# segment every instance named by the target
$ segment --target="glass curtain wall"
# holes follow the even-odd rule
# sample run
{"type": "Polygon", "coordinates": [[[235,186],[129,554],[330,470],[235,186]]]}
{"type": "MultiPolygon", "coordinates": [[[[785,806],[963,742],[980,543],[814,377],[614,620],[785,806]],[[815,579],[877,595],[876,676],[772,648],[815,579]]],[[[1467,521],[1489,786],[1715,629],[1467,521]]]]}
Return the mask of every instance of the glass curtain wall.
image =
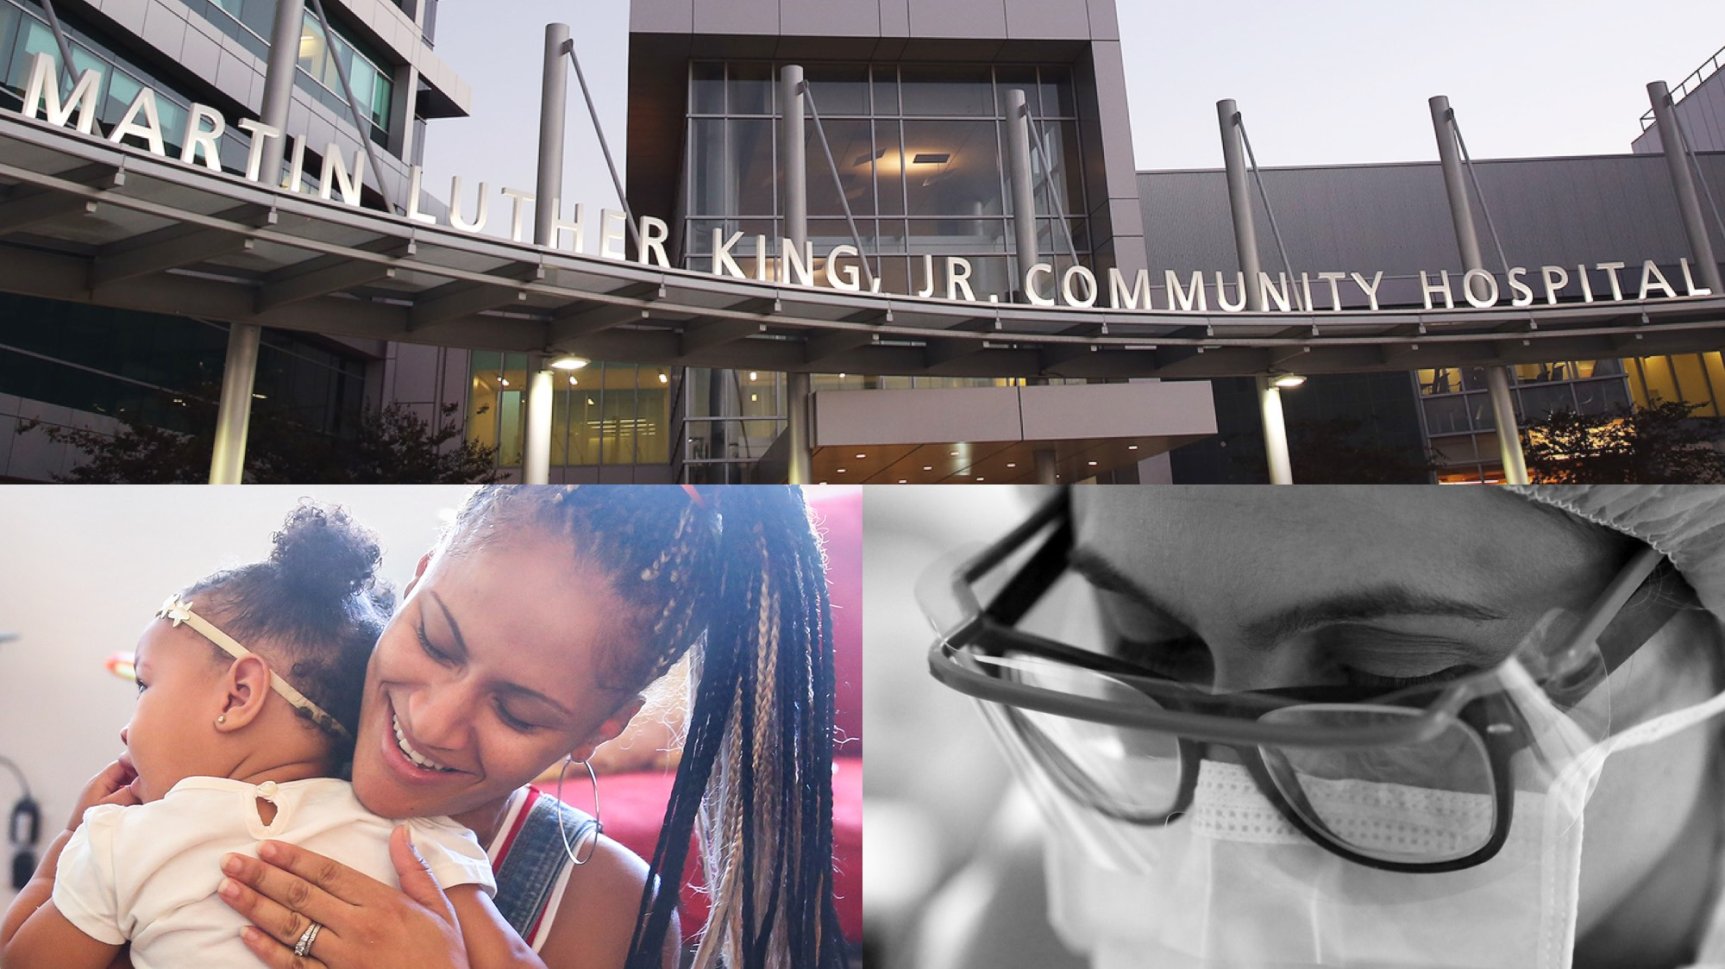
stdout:
{"type": "MultiPolygon", "coordinates": [[[[1091,247],[1082,177],[1084,158],[1070,68],[1053,66],[858,64],[805,65],[810,97],[823,124],[805,124],[809,226],[817,285],[825,285],[823,255],[836,245],[858,245],[885,293],[921,294],[932,286],[923,256],[933,257],[935,295],[944,297],[944,259],[954,255],[970,261],[976,296],[1020,302],[1005,144],[1007,91],[1024,90],[1034,119],[1032,163],[1041,257],[1063,272],[1075,259],[1090,265],[1091,247]]],[[[772,279],[781,275],[777,239],[783,235],[784,187],[778,171],[778,62],[695,62],[691,65],[679,250],[686,269],[711,271],[714,235],[744,237],[731,251],[745,273],[772,279]]],[[[685,476],[691,480],[747,480],[747,467],[763,455],[783,428],[783,375],[746,373],[691,376],[683,438],[685,476]]],[[[995,385],[1007,381],[864,379],[817,375],[815,389],[995,385]]]]}
{"type": "MultiPolygon", "coordinates": [[[[609,467],[669,464],[669,422],[671,394],[678,388],[668,368],[596,363],[578,372],[555,374],[551,458],[552,467],[609,467]]],[[[466,427],[469,439],[498,450],[497,467],[522,466],[526,416],[527,354],[480,351],[471,354],[471,377],[466,427]]]]}
{"type": "MultiPolygon", "coordinates": [[[[1694,417],[1718,417],[1725,397],[1725,358],[1719,351],[1700,354],[1521,365],[1512,368],[1512,394],[1521,420],[1537,420],[1561,411],[1593,416],[1663,402],[1682,402],[1695,405],[1694,417]]],[[[1416,371],[1414,377],[1428,439],[1441,458],[1440,480],[1446,482],[1496,481],[1502,478],[1494,438],[1495,424],[1482,368],[1441,368],[1416,371]]]]}

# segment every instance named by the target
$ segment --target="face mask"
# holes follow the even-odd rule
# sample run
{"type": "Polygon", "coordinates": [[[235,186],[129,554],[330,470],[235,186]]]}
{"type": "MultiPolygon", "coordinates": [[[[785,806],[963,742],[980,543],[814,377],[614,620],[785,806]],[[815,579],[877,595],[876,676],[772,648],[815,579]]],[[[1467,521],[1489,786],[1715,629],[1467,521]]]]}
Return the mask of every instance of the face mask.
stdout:
{"type": "MultiPolygon", "coordinates": [[[[1212,761],[1202,764],[1191,812],[1162,828],[1141,828],[1133,835],[1136,872],[1115,870],[1088,860],[1094,855],[1056,828],[1050,831],[1047,850],[1051,922],[1070,947],[1090,953],[1094,969],[1222,969],[1228,967],[1366,966],[1405,969],[1568,969],[1574,949],[1584,806],[1610,753],[1658,741],[1725,710],[1724,694],[1696,706],[1654,718],[1602,741],[1576,760],[1544,793],[1518,792],[1509,840],[1494,858],[1470,869],[1432,874],[1402,874],[1353,864],[1315,845],[1282,817],[1240,766],[1212,761]]],[[[1487,805],[1479,795],[1352,781],[1332,794],[1353,822],[1387,840],[1453,838],[1487,805]],[[1422,802],[1421,817],[1449,820],[1416,828],[1403,821],[1406,804],[1422,802]]]]}

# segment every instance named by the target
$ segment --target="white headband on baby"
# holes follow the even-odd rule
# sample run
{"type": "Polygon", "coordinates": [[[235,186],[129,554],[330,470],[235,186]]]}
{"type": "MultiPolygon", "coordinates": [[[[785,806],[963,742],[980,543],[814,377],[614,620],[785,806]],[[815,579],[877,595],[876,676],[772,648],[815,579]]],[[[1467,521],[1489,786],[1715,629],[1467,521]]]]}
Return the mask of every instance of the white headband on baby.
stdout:
{"type": "MultiPolygon", "coordinates": [[[[238,660],[256,655],[230,636],[193,611],[191,602],[180,600],[177,595],[170,595],[156,613],[157,617],[169,619],[174,627],[184,624],[238,660]]],[[[271,687],[290,704],[305,713],[320,727],[345,740],[351,739],[350,733],[341,723],[272,670],[270,674],[271,687]]]]}

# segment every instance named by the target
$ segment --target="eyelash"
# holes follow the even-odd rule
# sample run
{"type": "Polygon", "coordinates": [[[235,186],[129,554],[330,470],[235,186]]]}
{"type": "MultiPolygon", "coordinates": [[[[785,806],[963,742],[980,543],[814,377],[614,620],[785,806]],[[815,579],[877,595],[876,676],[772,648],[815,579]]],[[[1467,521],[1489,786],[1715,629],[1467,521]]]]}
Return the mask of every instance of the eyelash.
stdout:
{"type": "Polygon", "coordinates": [[[137,691],[140,695],[148,688],[148,684],[140,678],[135,678],[135,683],[137,691]]]}
{"type": "MultiPolygon", "coordinates": [[[[415,632],[423,652],[435,662],[446,665],[454,663],[453,657],[433,645],[422,624],[415,627],[415,632]]],[[[529,733],[540,729],[538,725],[521,719],[510,714],[501,700],[493,704],[500,721],[507,727],[521,733],[529,733]]]]}

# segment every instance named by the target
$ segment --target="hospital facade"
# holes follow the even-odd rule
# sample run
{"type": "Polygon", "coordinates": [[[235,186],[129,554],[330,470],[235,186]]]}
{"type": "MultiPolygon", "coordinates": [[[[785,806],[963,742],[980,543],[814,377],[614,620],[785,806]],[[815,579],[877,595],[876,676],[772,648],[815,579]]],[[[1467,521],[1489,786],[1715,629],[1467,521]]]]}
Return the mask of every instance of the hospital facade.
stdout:
{"type": "MultiPolygon", "coordinates": [[[[831,285],[824,256],[848,245],[884,293],[949,295],[958,264],[979,304],[1027,305],[1026,270],[1041,262],[1047,294],[1145,277],[1150,305],[1174,306],[1191,276],[1216,280],[1216,299],[1243,270],[1224,171],[1137,171],[1121,47],[1113,0],[873,0],[837,8],[804,0],[635,0],[631,8],[626,187],[633,214],[663,221],[672,264],[705,274],[724,256],[760,279],[786,276],[788,224],[805,225],[814,285],[831,285]],[[804,150],[786,153],[783,79],[792,66],[806,78],[804,150]],[[801,178],[787,178],[785,158],[801,155],[801,178]]],[[[974,354],[927,355],[913,372],[848,372],[809,349],[807,398],[782,371],[595,359],[583,370],[556,374],[551,409],[551,481],[783,481],[792,463],[789,413],[804,407],[811,480],[857,483],[1264,480],[1260,381],[1246,376],[1096,377],[1077,367],[991,377],[974,354]]],[[[222,376],[224,322],[0,294],[0,476],[31,481],[64,471],[78,456],[11,428],[22,418],[100,427],[120,416],[175,427],[186,396],[206,392],[222,376]]],[[[1436,299],[1467,297],[1444,175],[1438,163],[1265,169],[1255,174],[1251,200],[1265,270],[1318,331],[1327,274],[1383,273],[1370,295],[1376,309],[1416,311],[1436,299]]],[[[1652,120],[1623,155],[1471,162],[1471,193],[1489,228],[1487,272],[1509,298],[1512,267],[1566,267],[1565,302],[1635,284],[1646,262],[1672,282],[1692,273],[1694,252],[1652,120]]],[[[439,118],[464,115],[472,96],[435,53],[436,0],[328,0],[329,27],[307,14],[289,126],[311,146],[369,147],[377,171],[365,191],[380,208],[397,201],[439,118]]],[[[470,439],[496,447],[505,474],[519,474],[538,356],[530,352],[339,337],[268,328],[258,366],[257,406],[279,407],[335,436],[389,401],[432,415],[453,404],[470,439]]],[[[234,119],[257,113],[274,5],[270,0],[56,0],[79,57],[106,64],[101,123],[118,123],[134,84],[164,92],[164,112],[213,103],[234,119]]],[[[1487,358],[1422,368],[1417,339],[1279,395],[1289,426],[1336,424],[1380,454],[1436,459],[1438,481],[1498,480],[1487,358]]],[[[1629,333],[1566,342],[1567,357],[1511,364],[1511,394],[1522,421],[1562,409],[1591,412],[1677,399],[1719,416],[1725,371],[1718,351],[1663,353],[1629,333]]],[[[1705,189],[1725,191],[1725,88],[1715,59],[1673,89],[1705,189]]],[[[21,105],[30,54],[58,55],[40,0],[0,0],[0,109],[21,105]]],[[[249,146],[238,131],[221,141],[221,167],[242,171],[249,146]]],[[[1365,310],[1367,292],[1335,290],[1338,309],[1365,310]]],[[[1299,355],[1272,357],[1265,373],[1299,371],[1299,355]]],[[[983,307],[970,325],[979,334],[1001,325],[983,307]]],[[[839,340],[830,360],[856,359],[839,340]]]]}

